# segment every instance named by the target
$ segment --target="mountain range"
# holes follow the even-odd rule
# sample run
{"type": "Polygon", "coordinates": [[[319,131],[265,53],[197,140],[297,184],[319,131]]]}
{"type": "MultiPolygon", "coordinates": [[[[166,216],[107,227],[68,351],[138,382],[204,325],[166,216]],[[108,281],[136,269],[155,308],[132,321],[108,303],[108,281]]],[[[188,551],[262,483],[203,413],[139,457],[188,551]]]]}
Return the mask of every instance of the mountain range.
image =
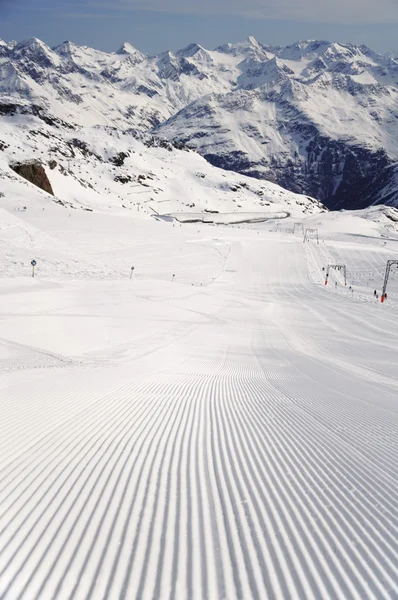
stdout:
{"type": "Polygon", "coordinates": [[[240,43],[224,45],[210,51],[197,44],[192,44],[181,50],[149,57],[126,42],[113,54],[66,42],[52,48],[35,38],[20,43],[0,41],[0,114],[17,122],[21,115],[31,115],[58,131],[78,131],[92,127],[124,133],[131,132],[134,136],[149,135],[195,150],[214,166],[259,179],[268,180],[296,193],[314,197],[331,209],[355,209],[377,204],[398,205],[398,58],[377,53],[366,47],[320,41],[304,41],[285,47],[263,45],[251,37],[240,43]]]}

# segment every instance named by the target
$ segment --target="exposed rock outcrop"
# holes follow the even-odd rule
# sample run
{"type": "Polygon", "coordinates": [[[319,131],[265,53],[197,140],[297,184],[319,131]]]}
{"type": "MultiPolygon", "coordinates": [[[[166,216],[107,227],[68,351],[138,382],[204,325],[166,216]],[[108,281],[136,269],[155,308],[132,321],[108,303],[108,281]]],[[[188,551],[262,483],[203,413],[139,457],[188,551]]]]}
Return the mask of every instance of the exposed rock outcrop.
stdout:
{"type": "Polygon", "coordinates": [[[16,163],[9,166],[19,175],[28,181],[41,189],[46,192],[54,196],[54,193],[50,181],[49,181],[43,166],[37,162],[31,162],[27,163],[16,163]]]}

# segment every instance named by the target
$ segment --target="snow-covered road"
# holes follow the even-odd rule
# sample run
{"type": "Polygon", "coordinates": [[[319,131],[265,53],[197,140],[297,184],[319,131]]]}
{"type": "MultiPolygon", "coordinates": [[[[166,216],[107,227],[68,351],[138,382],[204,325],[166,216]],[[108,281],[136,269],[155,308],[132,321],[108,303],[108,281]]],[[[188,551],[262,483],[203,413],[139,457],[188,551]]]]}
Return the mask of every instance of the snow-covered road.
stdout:
{"type": "Polygon", "coordinates": [[[398,326],[395,309],[341,294],[314,284],[308,256],[321,252],[314,243],[309,251],[298,237],[236,230],[231,237],[223,270],[217,278],[219,263],[209,277],[215,282],[203,287],[157,280],[115,281],[7,282],[2,294],[0,356],[5,369],[1,380],[0,499],[0,597],[7,599],[138,599],[143,600],[398,599],[398,326]]]}

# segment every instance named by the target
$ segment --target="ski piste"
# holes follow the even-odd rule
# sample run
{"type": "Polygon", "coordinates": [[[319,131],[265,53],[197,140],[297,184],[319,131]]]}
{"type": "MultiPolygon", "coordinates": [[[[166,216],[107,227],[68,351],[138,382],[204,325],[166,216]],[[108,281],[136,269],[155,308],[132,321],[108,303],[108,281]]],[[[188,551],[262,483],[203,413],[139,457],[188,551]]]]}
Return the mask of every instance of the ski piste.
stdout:
{"type": "Polygon", "coordinates": [[[300,219],[304,227],[294,227],[297,217],[280,221],[237,225],[185,224],[153,219],[148,213],[96,208],[91,212],[61,206],[43,192],[12,196],[16,183],[11,180],[1,208],[4,276],[1,281],[0,588],[0,596],[6,599],[45,598],[236,599],[389,599],[398,596],[398,538],[397,439],[398,287],[393,270],[385,304],[373,297],[374,287],[381,291],[386,262],[398,249],[396,227],[382,208],[352,213],[321,213],[300,219]],[[347,264],[347,287],[340,271],[330,270],[330,286],[324,286],[324,270],[328,264],[347,264]],[[319,235],[303,241],[303,229],[317,228],[319,235]],[[31,260],[35,260],[35,278],[31,277],[31,260]]]}

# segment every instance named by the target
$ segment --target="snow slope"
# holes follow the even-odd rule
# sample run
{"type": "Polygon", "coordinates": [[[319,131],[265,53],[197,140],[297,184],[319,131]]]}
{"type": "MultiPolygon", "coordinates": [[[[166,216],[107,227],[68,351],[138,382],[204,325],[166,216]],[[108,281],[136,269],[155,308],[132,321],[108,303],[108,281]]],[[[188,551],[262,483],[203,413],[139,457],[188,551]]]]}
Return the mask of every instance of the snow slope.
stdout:
{"type": "Polygon", "coordinates": [[[373,289],[381,290],[383,261],[398,256],[397,212],[378,208],[364,213],[326,213],[280,221],[228,227],[156,221],[145,214],[94,206],[94,212],[66,208],[38,191],[16,197],[11,186],[2,200],[1,229],[2,246],[0,379],[0,596],[6,600],[51,598],[236,599],[292,598],[358,600],[392,599],[398,596],[398,523],[397,448],[398,418],[397,337],[398,281],[392,280],[386,305],[373,298],[373,289]],[[322,267],[328,262],[344,259],[352,276],[368,272],[368,280],[354,281],[354,292],[341,284],[324,287],[322,267]],[[318,228],[320,241],[303,242],[302,228],[318,228]],[[36,278],[30,276],[30,261],[37,257],[36,278]],[[14,210],[24,201],[28,209],[14,210]]]}
{"type": "Polygon", "coordinates": [[[398,111],[398,63],[396,58],[379,54],[366,47],[322,41],[304,41],[285,47],[270,47],[251,38],[236,44],[227,44],[212,51],[193,43],[175,53],[168,51],[156,56],[145,55],[126,42],[117,52],[107,53],[65,42],[53,48],[34,38],[17,44],[2,42],[0,46],[0,114],[16,115],[22,113],[35,114],[54,125],[70,127],[116,127],[120,130],[148,131],[190,144],[216,166],[273,181],[294,192],[316,197],[330,208],[362,208],[375,204],[397,205],[398,111]]]}
{"type": "Polygon", "coordinates": [[[50,206],[53,199],[65,205],[65,219],[71,210],[112,211],[130,216],[140,211],[145,214],[214,211],[234,213],[255,212],[262,214],[274,214],[284,210],[293,215],[316,214],[326,209],[317,201],[288,191],[273,183],[257,180],[213,167],[197,153],[176,147],[167,141],[149,136],[137,136],[130,132],[122,133],[116,129],[99,126],[70,131],[62,127],[56,128],[31,115],[20,115],[16,117],[0,117],[2,145],[0,152],[0,190],[6,195],[0,206],[17,210],[41,200],[43,210],[50,206]],[[12,164],[38,161],[44,166],[56,198],[43,193],[11,170],[12,164]]]}

